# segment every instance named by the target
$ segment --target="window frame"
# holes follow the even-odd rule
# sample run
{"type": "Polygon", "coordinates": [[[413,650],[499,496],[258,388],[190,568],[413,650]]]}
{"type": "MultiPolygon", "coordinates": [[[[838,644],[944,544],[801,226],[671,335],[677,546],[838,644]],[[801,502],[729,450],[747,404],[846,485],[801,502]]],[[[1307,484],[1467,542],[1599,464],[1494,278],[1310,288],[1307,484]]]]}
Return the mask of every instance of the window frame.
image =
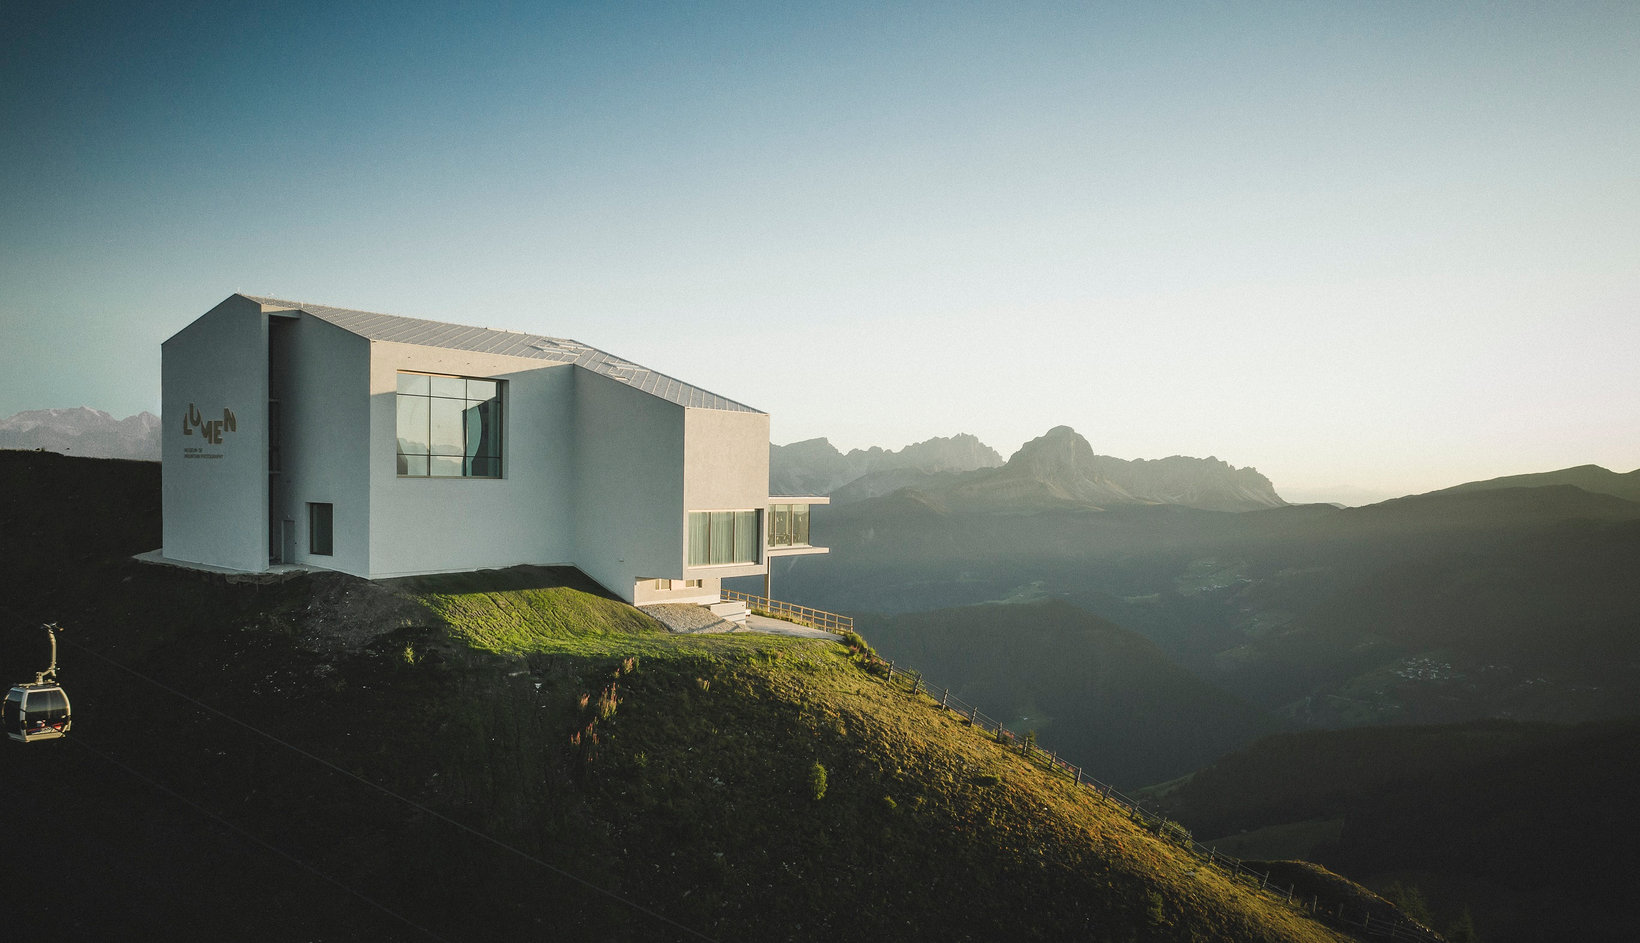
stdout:
{"type": "Polygon", "coordinates": [[[754,566],[762,563],[764,558],[762,527],[765,511],[761,508],[738,508],[734,509],[694,510],[686,512],[686,567],[693,568],[739,566],[754,566]],[[750,550],[750,559],[741,559],[745,550],[750,550]]]}
{"type": "Polygon", "coordinates": [[[395,396],[395,451],[396,477],[401,479],[502,480],[506,476],[506,380],[492,377],[478,377],[411,370],[397,370],[395,396]],[[434,442],[442,419],[446,436],[460,431],[460,445],[434,442]],[[422,428],[407,430],[416,434],[415,439],[405,436],[407,416],[411,423],[422,428]],[[453,395],[452,381],[460,385],[460,396],[453,395]],[[406,451],[406,445],[419,446],[427,451],[406,451]],[[460,404],[454,414],[449,416],[451,404],[460,404]],[[417,390],[414,378],[426,378],[417,390]],[[423,416],[411,413],[417,403],[423,416]],[[476,421],[478,441],[473,441],[476,421]]]}

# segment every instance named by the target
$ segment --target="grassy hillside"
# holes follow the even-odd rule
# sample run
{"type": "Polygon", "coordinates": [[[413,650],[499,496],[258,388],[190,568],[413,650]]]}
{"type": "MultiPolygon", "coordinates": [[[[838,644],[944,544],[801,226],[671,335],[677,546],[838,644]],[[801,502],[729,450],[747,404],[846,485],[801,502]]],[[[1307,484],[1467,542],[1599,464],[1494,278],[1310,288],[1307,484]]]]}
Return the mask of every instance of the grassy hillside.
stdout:
{"type": "Polygon", "coordinates": [[[1568,485],[1592,493],[1613,495],[1631,501],[1640,501],[1640,469],[1625,473],[1618,473],[1596,465],[1583,465],[1549,472],[1509,476],[1463,484],[1444,490],[1448,492],[1490,490],[1525,487],[1541,487],[1568,485]]]}
{"type": "Polygon", "coordinates": [[[918,668],[932,685],[947,686],[956,696],[1012,719],[1010,725],[1022,731],[1036,730],[1040,741],[1079,765],[1091,764],[1119,787],[1143,785],[1179,776],[1276,729],[1275,719],[1211,686],[1178,666],[1150,641],[1058,599],[1015,604],[996,604],[886,617],[862,617],[856,622],[885,656],[918,668]]]}
{"type": "Polygon", "coordinates": [[[1498,943],[1547,939],[1626,940],[1633,936],[1627,901],[1632,884],[1631,851],[1640,836],[1640,816],[1632,799],[1640,789],[1640,768],[1628,760],[1640,751],[1640,721],[1628,720],[1566,727],[1496,721],[1449,726],[1316,731],[1270,737],[1159,793],[1157,800],[1167,812],[1235,854],[1300,854],[1383,888],[1396,881],[1417,886],[1447,921],[1468,904],[1484,939],[1498,943]]]}
{"type": "Polygon", "coordinates": [[[65,741],[7,747],[0,783],[14,810],[1,877],[13,889],[53,876],[49,893],[8,896],[8,931],[65,938],[402,939],[817,939],[1338,940],[1340,935],[1208,868],[1067,783],[867,670],[841,645],[823,640],[762,636],[674,636],[568,571],[529,570],[373,584],[329,574],[256,584],[133,563],[126,556],[157,545],[157,469],[26,454],[0,455],[0,545],[7,612],[0,665],[34,671],[36,619],[64,624],[63,677],[75,700],[75,733],[65,741]]]}

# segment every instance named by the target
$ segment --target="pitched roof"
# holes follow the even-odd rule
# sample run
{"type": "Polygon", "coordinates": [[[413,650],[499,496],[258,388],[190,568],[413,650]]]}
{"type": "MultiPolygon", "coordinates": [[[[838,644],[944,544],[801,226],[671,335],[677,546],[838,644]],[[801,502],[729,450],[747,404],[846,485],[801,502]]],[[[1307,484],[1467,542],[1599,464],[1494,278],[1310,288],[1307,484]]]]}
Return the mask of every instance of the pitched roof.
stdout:
{"type": "Polygon", "coordinates": [[[301,311],[369,340],[400,343],[544,360],[555,363],[571,363],[620,381],[659,398],[686,407],[731,411],[762,412],[753,408],[573,340],[462,325],[255,296],[245,295],[248,299],[267,306],[301,311]]]}

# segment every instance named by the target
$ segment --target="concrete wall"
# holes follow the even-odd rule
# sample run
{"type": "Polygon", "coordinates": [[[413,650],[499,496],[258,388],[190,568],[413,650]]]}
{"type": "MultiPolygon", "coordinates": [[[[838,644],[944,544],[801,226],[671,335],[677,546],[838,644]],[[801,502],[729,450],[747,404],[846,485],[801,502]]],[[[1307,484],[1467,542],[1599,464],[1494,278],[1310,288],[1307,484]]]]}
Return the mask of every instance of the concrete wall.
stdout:
{"type": "Polygon", "coordinates": [[[576,565],[586,574],[629,603],[633,599],[636,579],[684,578],[684,408],[582,368],[574,372],[575,460],[573,478],[578,511],[576,519],[576,565]]]}
{"type": "Polygon", "coordinates": [[[290,318],[270,315],[270,395],[280,401],[282,472],[269,480],[273,495],[275,533],[279,518],[295,522],[295,561],[363,576],[371,572],[369,540],[370,415],[369,408],[370,342],[309,315],[290,318]],[[308,503],[333,504],[333,556],[310,554],[308,503]]]}
{"type": "Polygon", "coordinates": [[[164,555],[174,559],[259,573],[268,567],[267,401],[268,397],[267,317],[258,304],[236,295],[220,304],[162,344],[162,518],[164,555]],[[224,409],[234,414],[231,429],[226,423],[224,409]]]}
{"type": "Polygon", "coordinates": [[[632,602],[636,605],[647,605],[661,603],[694,603],[701,604],[718,602],[721,598],[721,581],[717,579],[703,579],[700,587],[689,588],[684,586],[685,580],[673,580],[673,589],[658,589],[653,579],[637,579],[632,602]]]}
{"type": "MultiPolygon", "coordinates": [[[[766,545],[769,456],[769,416],[761,413],[695,409],[687,409],[685,420],[685,459],[684,502],[686,511],[758,509],[760,522],[759,554],[766,545]]],[[[724,578],[764,573],[764,565],[761,559],[755,564],[733,566],[687,567],[687,578],[724,578]]],[[[682,557],[687,560],[687,532],[682,557]]]]}
{"type": "Polygon", "coordinates": [[[575,368],[536,360],[384,342],[370,344],[369,383],[369,576],[380,577],[532,564],[566,564],[574,561],[575,509],[573,477],[575,368]],[[503,380],[503,478],[465,478],[399,478],[396,466],[397,371],[403,370],[503,380]]]}

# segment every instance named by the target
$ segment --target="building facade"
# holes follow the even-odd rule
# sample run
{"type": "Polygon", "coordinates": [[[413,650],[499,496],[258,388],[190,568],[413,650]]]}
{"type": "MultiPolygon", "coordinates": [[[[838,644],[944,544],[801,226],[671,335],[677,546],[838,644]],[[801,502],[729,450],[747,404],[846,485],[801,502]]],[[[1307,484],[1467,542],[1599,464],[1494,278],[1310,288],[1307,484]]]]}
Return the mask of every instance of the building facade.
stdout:
{"type": "Polygon", "coordinates": [[[775,509],[768,495],[768,415],[574,341],[235,294],[162,344],[164,558],[255,573],[280,564],[303,564],[376,579],[528,564],[573,565],[629,603],[716,601],[722,578],[765,574],[770,553],[819,552],[806,542],[807,498],[783,498],[775,509]],[[801,544],[793,525],[797,506],[804,507],[801,544]]]}

